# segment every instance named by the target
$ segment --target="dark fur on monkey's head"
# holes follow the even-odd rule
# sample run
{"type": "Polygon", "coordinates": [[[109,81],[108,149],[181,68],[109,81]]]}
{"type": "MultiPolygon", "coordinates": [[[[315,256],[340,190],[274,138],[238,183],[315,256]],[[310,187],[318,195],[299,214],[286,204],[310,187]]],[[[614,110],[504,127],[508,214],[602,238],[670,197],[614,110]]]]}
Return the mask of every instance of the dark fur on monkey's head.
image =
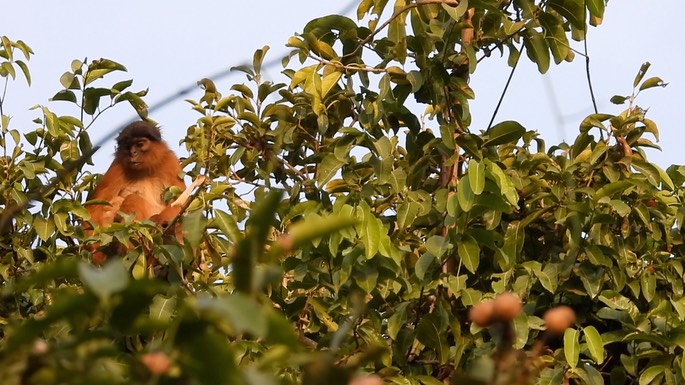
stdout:
{"type": "Polygon", "coordinates": [[[161,132],[159,128],[146,121],[138,121],[129,125],[121,131],[116,140],[118,146],[123,147],[131,144],[132,140],[140,138],[146,138],[158,142],[162,140],[161,132]]]}

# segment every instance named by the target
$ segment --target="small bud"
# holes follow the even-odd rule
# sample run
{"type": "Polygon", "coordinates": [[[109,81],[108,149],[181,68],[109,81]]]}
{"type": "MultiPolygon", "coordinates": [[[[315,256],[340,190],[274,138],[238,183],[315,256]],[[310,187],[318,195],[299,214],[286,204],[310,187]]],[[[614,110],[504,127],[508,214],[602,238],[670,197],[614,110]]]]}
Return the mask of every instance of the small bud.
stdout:
{"type": "Polygon", "coordinates": [[[549,332],[554,335],[559,335],[563,334],[565,330],[574,324],[576,320],[575,312],[568,306],[563,305],[547,310],[544,315],[543,318],[549,332]]]}
{"type": "Polygon", "coordinates": [[[491,325],[494,321],[494,301],[490,300],[484,300],[475,305],[470,309],[469,314],[469,319],[474,323],[479,326],[484,327],[491,325]]]}
{"type": "Polygon", "coordinates": [[[141,362],[147,367],[150,372],[154,374],[161,375],[168,373],[171,367],[171,360],[165,353],[161,352],[154,352],[145,354],[141,358],[141,362]]]}
{"type": "Polygon", "coordinates": [[[33,345],[32,348],[32,353],[36,355],[43,355],[47,353],[49,349],[49,347],[47,343],[43,340],[36,340],[33,345]]]}
{"type": "Polygon", "coordinates": [[[522,302],[517,296],[509,292],[504,292],[496,297],[494,300],[494,316],[498,321],[505,322],[509,322],[516,318],[521,313],[522,307],[522,302]]]}

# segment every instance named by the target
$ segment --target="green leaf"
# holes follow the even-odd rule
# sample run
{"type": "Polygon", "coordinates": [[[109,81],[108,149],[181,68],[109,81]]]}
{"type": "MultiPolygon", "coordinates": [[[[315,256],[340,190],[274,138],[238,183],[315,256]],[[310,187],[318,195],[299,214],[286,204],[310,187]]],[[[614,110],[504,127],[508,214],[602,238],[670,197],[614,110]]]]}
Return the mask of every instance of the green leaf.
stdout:
{"type": "Polygon", "coordinates": [[[603,253],[601,248],[595,245],[587,245],[585,249],[586,254],[588,258],[594,265],[601,266],[612,267],[612,260],[603,253]]]}
{"type": "Polygon", "coordinates": [[[528,321],[528,316],[524,313],[526,312],[522,312],[513,320],[512,325],[515,337],[514,341],[513,348],[518,350],[523,349],[528,341],[530,330],[529,322],[528,321]]]}
{"type": "Polygon", "coordinates": [[[558,275],[558,271],[556,265],[551,263],[547,263],[543,270],[534,272],[536,276],[539,280],[541,284],[545,289],[551,293],[555,293],[559,282],[558,275]]]}
{"type": "Polygon", "coordinates": [[[685,297],[684,297],[677,300],[672,299],[674,298],[670,298],[670,301],[672,305],[676,311],[680,320],[681,321],[685,320],[685,297]]]}
{"type": "Polygon", "coordinates": [[[604,14],[605,8],[605,1],[607,0],[587,0],[587,7],[590,12],[591,15],[597,18],[602,19],[604,14]]]}
{"type": "Polygon", "coordinates": [[[218,315],[227,320],[238,333],[242,333],[246,332],[263,339],[267,336],[268,326],[267,320],[264,313],[265,309],[254,300],[248,296],[241,293],[235,293],[218,298],[208,297],[201,297],[197,299],[197,307],[200,312],[209,312],[218,315]]]}
{"type": "Polygon", "coordinates": [[[656,293],[656,277],[655,273],[652,273],[647,270],[643,270],[643,272],[640,277],[640,281],[641,291],[643,295],[647,302],[651,302],[654,297],[656,293]]]}
{"type": "Polygon", "coordinates": [[[563,16],[576,28],[581,31],[585,29],[585,11],[584,0],[550,0],[548,5],[563,16]]]}
{"type": "Polygon", "coordinates": [[[637,87],[645,75],[651,65],[649,62],[644,62],[641,66],[639,70],[634,79],[633,86],[634,88],[637,87]]]}
{"type": "Polygon", "coordinates": [[[40,217],[34,217],[33,222],[33,227],[40,238],[44,241],[48,241],[55,232],[55,224],[53,220],[40,217]]]}
{"type": "Polygon", "coordinates": [[[232,262],[232,269],[231,274],[236,291],[241,292],[250,292],[255,289],[253,285],[256,255],[254,250],[260,250],[265,247],[268,237],[272,232],[272,226],[274,221],[274,217],[281,202],[282,191],[276,190],[270,190],[267,195],[262,195],[261,199],[254,207],[251,215],[247,221],[246,226],[245,237],[236,244],[232,262]]]}
{"type": "Polygon", "coordinates": [[[29,86],[31,86],[31,76],[28,67],[25,62],[21,60],[17,60],[16,63],[19,66],[25,77],[29,86]]]}
{"type": "Polygon", "coordinates": [[[113,294],[123,290],[127,287],[130,280],[130,275],[124,268],[122,264],[116,261],[113,261],[106,264],[100,269],[84,262],[78,265],[78,273],[85,286],[103,301],[107,301],[113,294]]]}
{"type": "Polygon", "coordinates": [[[395,340],[400,330],[405,326],[408,319],[408,314],[409,302],[404,302],[394,307],[394,313],[388,319],[388,335],[391,339],[395,340]]]}
{"type": "Polygon", "coordinates": [[[215,226],[226,236],[232,241],[235,242],[242,238],[242,234],[240,230],[234,217],[230,214],[224,211],[215,208],[214,213],[215,215],[210,226],[215,226]]]}
{"type": "Polygon", "coordinates": [[[470,211],[473,206],[475,200],[475,196],[471,188],[469,178],[462,178],[459,182],[457,189],[457,196],[459,205],[463,211],[467,212],[470,211]]]}
{"type": "Polygon", "coordinates": [[[631,186],[633,186],[631,182],[625,180],[621,180],[607,184],[601,187],[594,195],[593,199],[596,203],[600,199],[606,196],[610,197],[620,192],[624,191],[631,186]]]}
{"type": "Polygon", "coordinates": [[[80,84],[78,80],[74,75],[73,73],[66,72],[61,76],[60,81],[61,85],[66,89],[80,89],[80,84]]]}
{"type": "Polygon", "coordinates": [[[445,327],[441,326],[440,320],[437,313],[431,313],[422,317],[416,328],[416,337],[419,342],[432,349],[438,354],[438,360],[443,364],[447,358],[447,354],[449,351],[446,338],[444,338],[445,327]]]}
{"type": "Polygon", "coordinates": [[[454,139],[457,144],[469,155],[480,161],[483,157],[481,151],[481,147],[483,144],[483,140],[478,136],[471,134],[466,133],[458,136],[454,139]]]}
{"type": "Polygon", "coordinates": [[[665,190],[671,191],[675,190],[675,186],[673,183],[673,181],[666,171],[665,171],[660,167],[655,164],[652,164],[657,170],[659,173],[659,177],[661,181],[662,188],[667,189],[665,190]]]}
{"type": "Polygon", "coordinates": [[[404,191],[407,187],[407,173],[403,169],[399,168],[394,170],[390,174],[390,184],[394,192],[399,194],[404,191]]]}
{"type": "Polygon", "coordinates": [[[586,326],[583,330],[588,349],[592,358],[597,364],[601,364],[604,360],[604,347],[602,339],[597,329],[593,326],[586,326]]]}
{"type": "Polygon", "coordinates": [[[581,132],[585,132],[589,131],[592,127],[596,127],[604,131],[605,127],[602,122],[611,119],[615,115],[598,113],[589,115],[581,122],[580,127],[581,132]]]}
{"type": "Polygon", "coordinates": [[[548,45],[542,34],[541,34],[533,29],[526,29],[524,36],[524,44],[526,48],[526,52],[531,61],[537,64],[538,70],[541,74],[546,73],[550,65],[550,53],[548,45]]]}
{"type": "MultiPolygon", "coordinates": [[[[576,274],[580,278],[586,293],[589,297],[594,299],[600,292],[602,288],[604,281],[605,269],[597,266],[590,266],[586,264],[582,264],[578,269],[576,274]]],[[[612,262],[609,260],[609,266],[612,262]]]]}
{"type": "Polygon", "coordinates": [[[346,162],[340,160],[333,154],[329,152],[318,165],[318,170],[317,185],[321,188],[332,179],[335,175],[346,162]]]}
{"type": "Polygon", "coordinates": [[[399,229],[405,229],[410,226],[414,222],[421,207],[420,203],[414,202],[410,202],[404,201],[399,205],[397,215],[397,224],[399,229]]]}
{"type": "Polygon", "coordinates": [[[330,73],[325,75],[321,81],[321,97],[325,98],[338,83],[338,81],[342,75],[342,72],[336,70],[330,73]]]}
{"type": "Polygon", "coordinates": [[[366,259],[370,259],[374,257],[378,251],[380,242],[381,231],[384,229],[381,221],[373,215],[367,215],[366,220],[362,227],[360,236],[365,248],[365,253],[366,259]]]}
{"type": "Polygon", "coordinates": [[[663,376],[664,372],[670,369],[662,365],[654,365],[656,366],[651,366],[645,369],[642,373],[639,378],[639,385],[648,385],[654,383],[660,383],[659,381],[653,382],[654,380],[663,376]]]}
{"type": "Polygon", "coordinates": [[[464,306],[472,306],[477,303],[481,300],[483,296],[481,292],[475,289],[470,288],[466,288],[461,291],[461,295],[460,295],[462,302],[464,306]]]}
{"type": "Polygon", "coordinates": [[[514,0],[516,7],[522,10],[524,18],[529,19],[535,18],[534,17],[535,13],[537,9],[537,5],[536,7],[534,0],[514,0]]]}
{"type": "Polygon", "coordinates": [[[428,252],[439,258],[448,250],[451,245],[446,241],[445,237],[434,235],[427,239],[425,245],[428,252]]]}
{"type": "Polygon", "coordinates": [[[112,91],[113,90],[120,92],[132,85],[133,81],[134,80],[126,80],[115,83],[112,87],[112,91]]]}
{"type": "MultiPolygon", "coordinates": [[[[357,218],[353,217],[348,217],[340,215],[328,215],[322,217],[317,215],[309,217],[295,224],[289,229],[290,247],[292,249],[298,249],[313,240],[343,229],[354,226],[357,222],[357,218]]],[[[368,216],[377,225],[378,221],[374,216],[368,216]]]]}
{"type": "Polygon", "coordinates": [[[634,303],[628,298],[624,296],[617,292],[609,290],[603,290],[598,298],[598,299],[610,308],[615,309],[626,311],[633,320],[640,316],[640,311],[634,303]]]}
{"type": "Polygon", "coordinates": [[[183,322],[176,334],[176,348],[178,352],[177,361],[180,365],[179,370],[186,376],[193,379],[199,385],[220,385],[243,384],[247,383],[241,370],[236,367],[235,357],[228,344],[223,341],[226,337],[213,328],[207,327],[205,322],[183,322]]]}
{"type": "Polygon", "coordinates": [[[650,184],[658,188],[661,183],[661,174],[658,168],[650,163],[636,158],[634,158],[631,163],[631,166],[645,176],[650,184]]]}
{"type": "Polygon", "coordinates": [[[388,158],[392,156],[392,152],[393,148],[392,143],[388,137],[383,136],[373,143],[375,149],[379,157],[382,159],[388,158]]]}
{"type": "Polygon", "coordinates": [[[483,143],[483,147],[512,143],[516,143],[522,137],[525,132],[525,128],[515,121],[504,121],[490,128],[486,133],[488,139],[483,143]]]}
{"type": "Polygon", "coordinates": [[[583,385],[605,385],[602,375],[598,370],[591,366],[587,363],[583,363],[583,365],[579,367],[569,370],[568,373],[571,374],[571,378],[578,377],[583,385]]]}
{"type": "Polygon", "coordinates": [[[483,160],[489,174],[489,178],[495,181],[500,188],[500,192],[510,205],[518,207],[519,196],[512,182],[509,178],[504,172],[497,164],[487,159],[483,160]]]}
{"type": "Polygon", "coordinates": [[[424,83],[424,79],[423,76],[420,71],[412,70],[407,75],[407,79],[410,83],[412,87],[411,91],[412,93],[416,93],[421,87],[424,83]]]}
{"type": "Polygon", "coordinates": [[[625,103],[630,97],[628,96],[615,95],[610,98],[610,102],[613,104],[620,105],[625,103]]]}
{"type": "Polygon", "coordinates": [[[576,368],[578,363],[580,350],[580,345],[578,340],[579,336],[579,332],[575,329],[571,328],[567,328],[564,333],[564,355],[568,364],[572,368],[576,368]]]}
{"type": "Polygon", "coordinates": [[[458,254],[460,259],[464,265],[470,272],[475,273],[478,267],[480,260],[480,248],[477,242],[474,238],[470,236],[465,234],[462,238],[458,245],[458,254]]]}
{"type": "Polygon", "coordinates": [[[368,266],[362,270],[358,270],[354,275],[354,279],[358,286],[368,294],[374,291],[377,287],[378,278],[379,274],[377,269],[373,266],[368,266]]]}
{"type": "Polygon", "coordinates": [[[650,88],[657,87],[666,87],[667,85],[661,78],[657,77],[651,77],[643,82],[639,87],[639,91],[642,91],[650,88]]]}
{"type": "Polygon", "coordinates": [[[427,252],[422,254],[417,261],[414,267],[416,277],[421,281],[427,278],[431,278],[430,276],[426,278],[426,274],[430,269],[432,265],[437,259],[433,254],[427,252]]]}
{"type": "Polygon", "coordinates": [[[406,18],[406,13],[400,13],[398,16],[392,19],[388,28],[388,33],[387,35],[389,40],[394,43],[394,49],[395,59],[401,63],[404,63],[406,59],[407,53],[406,18]]]}
{"type": "Polygon", "coordinates": [[[564,380],[566,371],[559,367],[555,367],[554,369],[544,369],[540,372],[540,376],[537,385],[562,385],[562,381],[564,380]]]}
{"type": "Polygon", "coordinates": [[[475,195],[479,195],[483,192],[485,184],[485,164],[473,159],[469,161],[468,168],[468,176],[470,184],[472,190],[475,195]]]}
{"type": "Polygon", "coordinates": [[[508,260],[508,264],[509,266],[517,260],[517,258],[523,247],[525,235],[524,230],[519,221],[515,221],[508,224],[508,226],[504,236],[504,244],[502,250],[508,260]]]}
{"type": "Polygon", "coordinates": [[[556,16],[549,13],[544,12],[539,15],[540,23],[544,30],[545,34],[544,38],[547,43],[554,58],[555,63],[558,64],[565,60],[568,55],[569,49],[569,42],[563,27],[563,21],[556,16]]]}
{"type": "Polygon", "coordinates": [[[609,201],[609,205],[615,213],[616,212],[619,216],[623,217],[627,217],[630,213],[632,209],[629,205],[622,201],[617,199],[614,199],[609,201]]]}
{"type": "Polygon", "coordinates": [[[175,311],[178,301],[177,297],[167,297],[160,295],[155,296],[151,305],[150,306],[150,319],[166,323],[170,321],[174,315],[175,311]]]}
{"type": "Polygon", "coordinates": [[[468,9],[468,1],[460,1],[458,5],[455,7],[442,3],[442,7],[455,22],[462,22],[461,17],[465,14],[468,9]]]}
{"type": "Polygon", "coordinates": [[[207,220],[202,210],[198,210],[193,212],[188,213],[182,217],[182,224],[185,238],[192,247],[198,247],[202,241],[206,232],[207,220]]]}

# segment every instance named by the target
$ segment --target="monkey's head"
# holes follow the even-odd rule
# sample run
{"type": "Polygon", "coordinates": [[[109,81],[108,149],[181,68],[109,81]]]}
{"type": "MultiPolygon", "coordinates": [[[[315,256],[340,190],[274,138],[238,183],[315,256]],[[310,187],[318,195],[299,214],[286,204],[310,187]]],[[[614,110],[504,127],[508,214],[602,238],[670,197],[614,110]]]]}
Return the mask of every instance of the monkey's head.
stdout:
{"type": "Polygon", "coordinates": [[[168,148],[162,140],[160,129],[145,121],[140,121],[131,124],[122,130],[117,137],[117,144],[115,158],[128,170],[138,174],[146,174],[154,171],[158,166],[163,157],[160,157],[162,150],[168,150],[168,148]]]}

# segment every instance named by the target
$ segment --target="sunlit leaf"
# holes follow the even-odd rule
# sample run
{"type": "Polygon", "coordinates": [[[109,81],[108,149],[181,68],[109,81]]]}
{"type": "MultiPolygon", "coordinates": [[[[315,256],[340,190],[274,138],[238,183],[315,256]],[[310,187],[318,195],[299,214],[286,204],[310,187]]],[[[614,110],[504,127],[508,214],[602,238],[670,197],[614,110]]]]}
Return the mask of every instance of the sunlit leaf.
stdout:
{"type": "Polygon", "coordinates": [[[458,250],[458,254],[460,259],[464,265],[470,272],[475,273],[478,267],[480,260],[480,248],[478,244],[474,238],[468,235],[463,235],[461,241],[457,244],[458,250]]]}
{"type": "Polygon", "coordinates": [[[642,372],[639,378],[639,385],[647,385],[652,384],[657,377],[661,377],[666,370],[669,370],[665,366],[661,365],[656,365],[654,366],[650,366],[642,372]]]}
{"type": "Polygon", "coordinates": [[[591,356],[597,364],[601,364],[604,360],[604,345],[601,337],[597,329],[593,326],[588,326],[583,328],[583,332],[587,346],[591,356]]]}
{"type": "Polygon", "coordinates": [[[508,143],[515,143],[522,137],[525,132],[525,128],[515,121],[504,121],[492,127],[486,132],[487,138],[483,144],[483,146],[493,146],[508,143]]]}
{"type": "Polygon", "coordinates": [[[479,195],[483,192],[485,184],[485,164],[479,162],[475,160],[470,160],[468,167],[468,176],[470,184],[472,191],[475,195],[479,195]]]}
{"type": "Polygon", "coordinates": [[[577,367],[578,362],[579,358],[580,348],[579,339],[580,333],[576,330],[572,328],[567,328],[564,333],[563,342],[564,342],[564,346],[563,350],[566,361],[571,368],[577,367]]]}

